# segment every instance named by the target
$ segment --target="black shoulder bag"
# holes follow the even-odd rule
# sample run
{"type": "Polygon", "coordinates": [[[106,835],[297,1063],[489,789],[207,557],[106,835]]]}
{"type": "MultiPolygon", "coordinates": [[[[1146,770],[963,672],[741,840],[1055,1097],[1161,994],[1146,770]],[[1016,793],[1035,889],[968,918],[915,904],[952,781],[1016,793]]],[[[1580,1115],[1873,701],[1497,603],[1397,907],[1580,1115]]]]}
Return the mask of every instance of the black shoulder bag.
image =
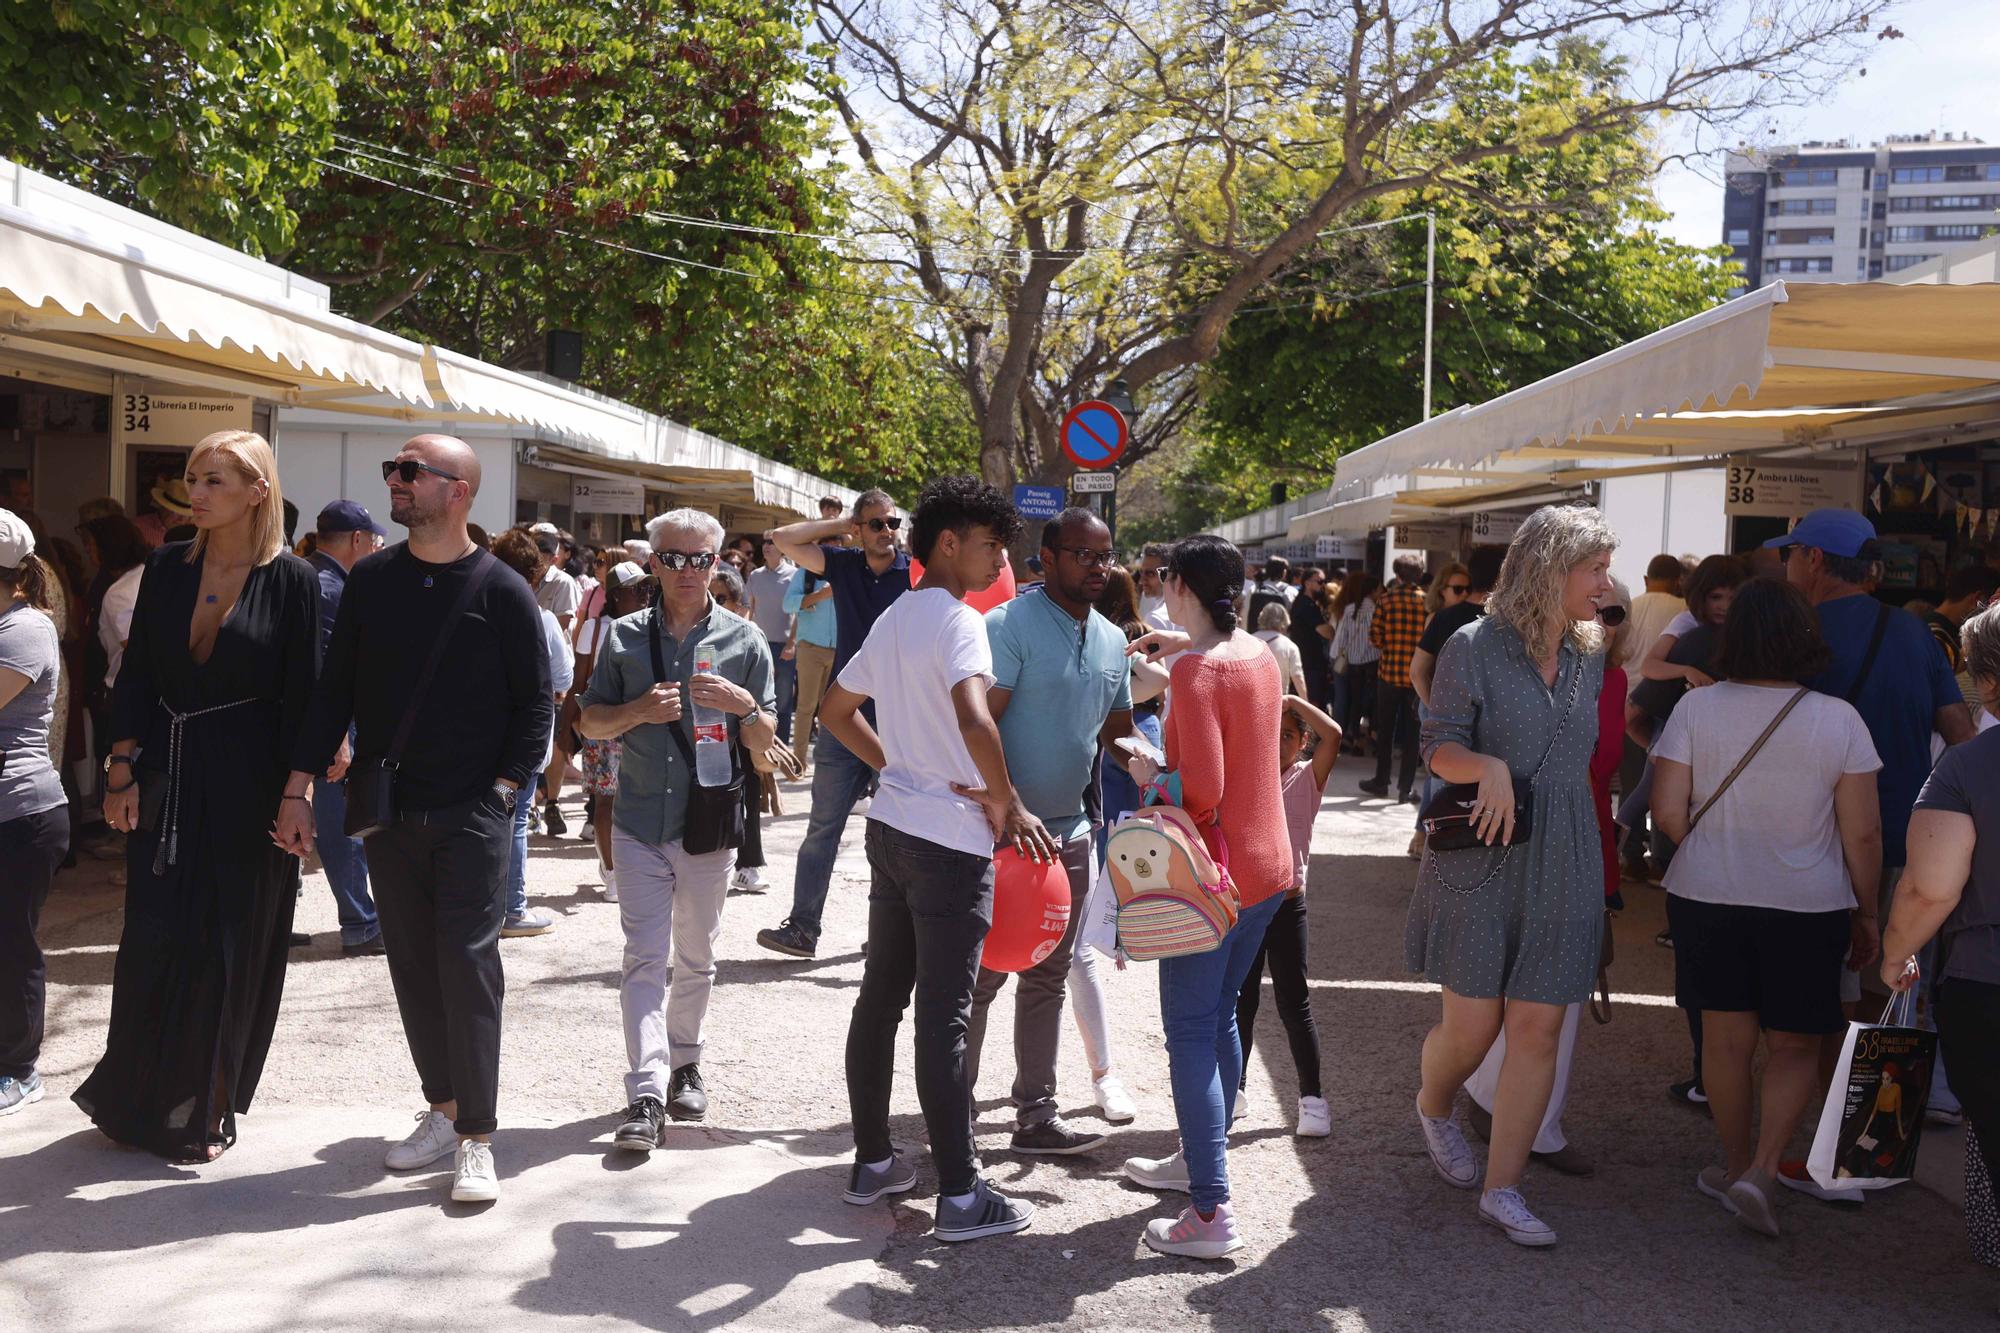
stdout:
{"type": "MultiPolygon", "coordinates": [[[[682,841],[684,850],[694,856],[740,847],[744,836],[744,779],[734,738],[728,746],[731,762],[731,780],[723,786],[703,786],[696,778],[696,754],[686,732],[692,699],[684,696],[682,717],[678,722],[666,724],[687,763],[690,783],[682,841]]],[[[657,604],[652,611],[649,626],[649,647],[656,681],[668,681],[658,624],[663,611],[657,604]]]]}
{"type": "Polygon", "coordinates": [[[390,746],[381,758],[366,765],[353,765],[346,778],[346,807],[343,831],[349,836],[363,838],[394,823],[400,814],[396,775],[431,684],[457,624],[473,600],[499,566],[499,561],[483,550],[479,560],[443,620],[430,653],[412,689],[390,746]]]}

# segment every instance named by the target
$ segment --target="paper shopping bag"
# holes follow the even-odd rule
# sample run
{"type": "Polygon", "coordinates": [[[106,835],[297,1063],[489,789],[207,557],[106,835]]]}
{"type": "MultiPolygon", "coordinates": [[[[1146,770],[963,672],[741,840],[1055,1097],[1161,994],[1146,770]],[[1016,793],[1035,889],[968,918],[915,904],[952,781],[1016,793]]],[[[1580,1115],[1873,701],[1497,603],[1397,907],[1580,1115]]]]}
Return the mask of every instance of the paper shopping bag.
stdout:
{"type": "Polygon", "coordinates": [[[1105,958],[1115,960],[1122,968],[1124,959],[1118,954],[1118,903],[1107,868],[1101,867],[1086,902],[1075,946],[1094,948],[1105,958]]]}
{"type": "Polygon", "coordinates": [[[1924,1120],[1936,1050],[1936,1035],[1914,1026],[1914,991],[1904,991],[1892,997],[1878,1024],[1850,1023],[1807,1161],[1809,1174],[1821,1187],[1832,1190],[1875,1189],[1901,1183],[1912,1176],[1924,1120]]]}

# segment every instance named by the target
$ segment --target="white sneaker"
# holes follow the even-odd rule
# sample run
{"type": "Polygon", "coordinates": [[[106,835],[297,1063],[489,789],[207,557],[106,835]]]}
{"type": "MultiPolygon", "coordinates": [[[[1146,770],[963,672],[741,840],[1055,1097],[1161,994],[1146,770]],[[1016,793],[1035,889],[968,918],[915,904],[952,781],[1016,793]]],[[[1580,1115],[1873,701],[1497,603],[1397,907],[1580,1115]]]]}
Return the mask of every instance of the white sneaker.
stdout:
{"type": "Polygon", "coordinates": [[[1139,1157],[1127,1158],[1123,1165],[1125,1175],[1135,1183],[1145,1188],[1161,1191],[1188,1192],[1190,1187],[1188,1171],[1183,1154],[1177,1150],[1173,1155],[1162,1159],[1150,1159],[1139,1157]]]}
{"type": "Polygon", "coordinates": [[[614,870],[599,861],[600,873],[603,884],[603,892],[605,901],[615,903],[619,901],[614,870]]]}
{"type": "Polygon", "coordinates": [[[1331,1132],[1330,1108],[1323,1097],[1300,1097],[1298,1105],[1298,1118],[1294,1135],[1298,1137],[1328,1137],[1331,1132]]]}
{"type": "Polygon", "coordinates": [[[450,1197],[453,1202],[466,1203],[493,1202],[498,1198],[498,1182],[490,1143],[467,1138],[458,1145],[455,1175],[450,1197]]]}
{"type": "Polygon", "coordinates": [[[1557,1243],[1557,1233],[1530,1211],[1518,1190],[1511,1187],[1484,1191],[1479,1204],[1479,1214],[1482,1220],[1501,1229],[1510,1241],[1528,1247],[1546,1247],[1557,1243]]]}
{"type": "Polygon", "coordinates": [[[1238,1121],[1242,1120],[1247,1115],[1249,1096],[1247,1089],[1239,1089],[1235,1096],[1231,1110],[1230,1123],[1232,1127],[1238,1121]]]}
{"type": "Polygon", "coordinates": [[[768,886],[759,869],[754,867],[740,867],[735,871],[732,886],[732,892],[748,894],[762,894],[768,892],[768,886]]]}
{"type": "Polygon", "coordinates": [[[389,1170],[408,1171],[427,1166],[453,1151],[459,1140],[450,1118],[434,1110],[426,1110],[416,1114],[417,1127],[409,1136],[389,1149],[385,1157],[385,1165],[389,1170]]]}
{"type": "Polygon", "coordinates": [[[1450,1184],[1459,1188],[1473,1188],[1480,1178],[1480,1167],[1454,1117],[1435,1121],[1423,1114],[1419,1106],[1417,1113],[1429,1156],[1440,1175],[1450,1184]]]}
{"type": "Polygon", "coordinates": [[[1135,1102],[1115,1074],[1108,1073],[1101,1078],[1093,1079],[1093,1095],[1095,1103],[1108,1122],[1122,1124],[1135,1120],[1137,1112],[1135,1102]]]}

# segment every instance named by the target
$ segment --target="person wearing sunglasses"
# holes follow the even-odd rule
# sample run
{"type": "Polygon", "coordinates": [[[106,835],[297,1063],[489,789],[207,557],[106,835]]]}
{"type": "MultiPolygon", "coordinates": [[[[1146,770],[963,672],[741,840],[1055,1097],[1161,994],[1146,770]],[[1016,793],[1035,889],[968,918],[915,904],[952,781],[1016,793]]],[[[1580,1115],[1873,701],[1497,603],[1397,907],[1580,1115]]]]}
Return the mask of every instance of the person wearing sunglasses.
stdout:
{"type": "Polygon", "coordinates": [[[388,1169],[411,1172],[456,1152],[452,1197],[459,1202],[490,1202],[499,1196],[490,1137],[497,1125],[503,982],[499,943],[507,907],[513,805],[538,771],[556,711],[542,619],[532,589],[470,538],[467,518],[481,481],[480,460],[462,439],[429,433],[412,438],[383,468],[393,521],[408,528],[408,540],[358,562],[348,577],[318,688],[298,737],[275,832],[281,846],[300,853],[314,846],[313,812],[303,798],[312,775],[326,771],[352,722],[355,737],[348,796],[351,817],[359,805],[355,785],[387,782],[393,795],[384,823],[365,832],[369,868],[396,997],[425,1101],[414,1131],[386,1154],[388,1169]]]}
{"type": "MultiPolygon", "coordinates": [[[[769,533],[782,558],[823,579],[832,590],[836,626],[832,673],[835,679],[859,650],[876,622],[911,586],[910,555],[898,548],[898,533],[903,523],[892,498],[873,488],[858,496],[850,513],[830,519],[786,525],[769,533]],[[832,544],[850,538],[855,545],[832,544]]],[[[824,726],[813,750],[812,806],[808,826],[796,858],[795,879],[790,915],[777,927],[758,931],[758,944],[776,953],[801,958],[814,958],[835,860],[849,814],[876,782],[877,774],[824,726]]],[[[872,717],[872,703],[863,710],[872,717]]]]}

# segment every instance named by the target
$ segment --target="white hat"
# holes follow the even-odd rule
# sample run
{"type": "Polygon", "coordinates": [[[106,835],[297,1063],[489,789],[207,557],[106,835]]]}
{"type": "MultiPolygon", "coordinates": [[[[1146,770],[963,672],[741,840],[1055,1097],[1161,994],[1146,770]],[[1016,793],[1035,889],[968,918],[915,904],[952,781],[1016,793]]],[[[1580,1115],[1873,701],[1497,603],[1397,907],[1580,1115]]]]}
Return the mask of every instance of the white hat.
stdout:
{"type": "Polygon", "coordinates": [[[545,535],[551,537],[560,537],[560,531],[552,522],[542,521],[530,525],[529,532],[533,535],[545,535]]]}
{"type": "Polygon", "coordinates": [[[17,568],[34,552],[35,546],[33,535],[25,520],[9,510],[0,509],[0,567],[12,569],[17,568]]]}
{"type": "Polygon", "coordinates": [[[624,561],[615,565],[608,573],[608,581],[613,589],[623,589],[652,577],[638,564],[631,561],[624,561]]]}

